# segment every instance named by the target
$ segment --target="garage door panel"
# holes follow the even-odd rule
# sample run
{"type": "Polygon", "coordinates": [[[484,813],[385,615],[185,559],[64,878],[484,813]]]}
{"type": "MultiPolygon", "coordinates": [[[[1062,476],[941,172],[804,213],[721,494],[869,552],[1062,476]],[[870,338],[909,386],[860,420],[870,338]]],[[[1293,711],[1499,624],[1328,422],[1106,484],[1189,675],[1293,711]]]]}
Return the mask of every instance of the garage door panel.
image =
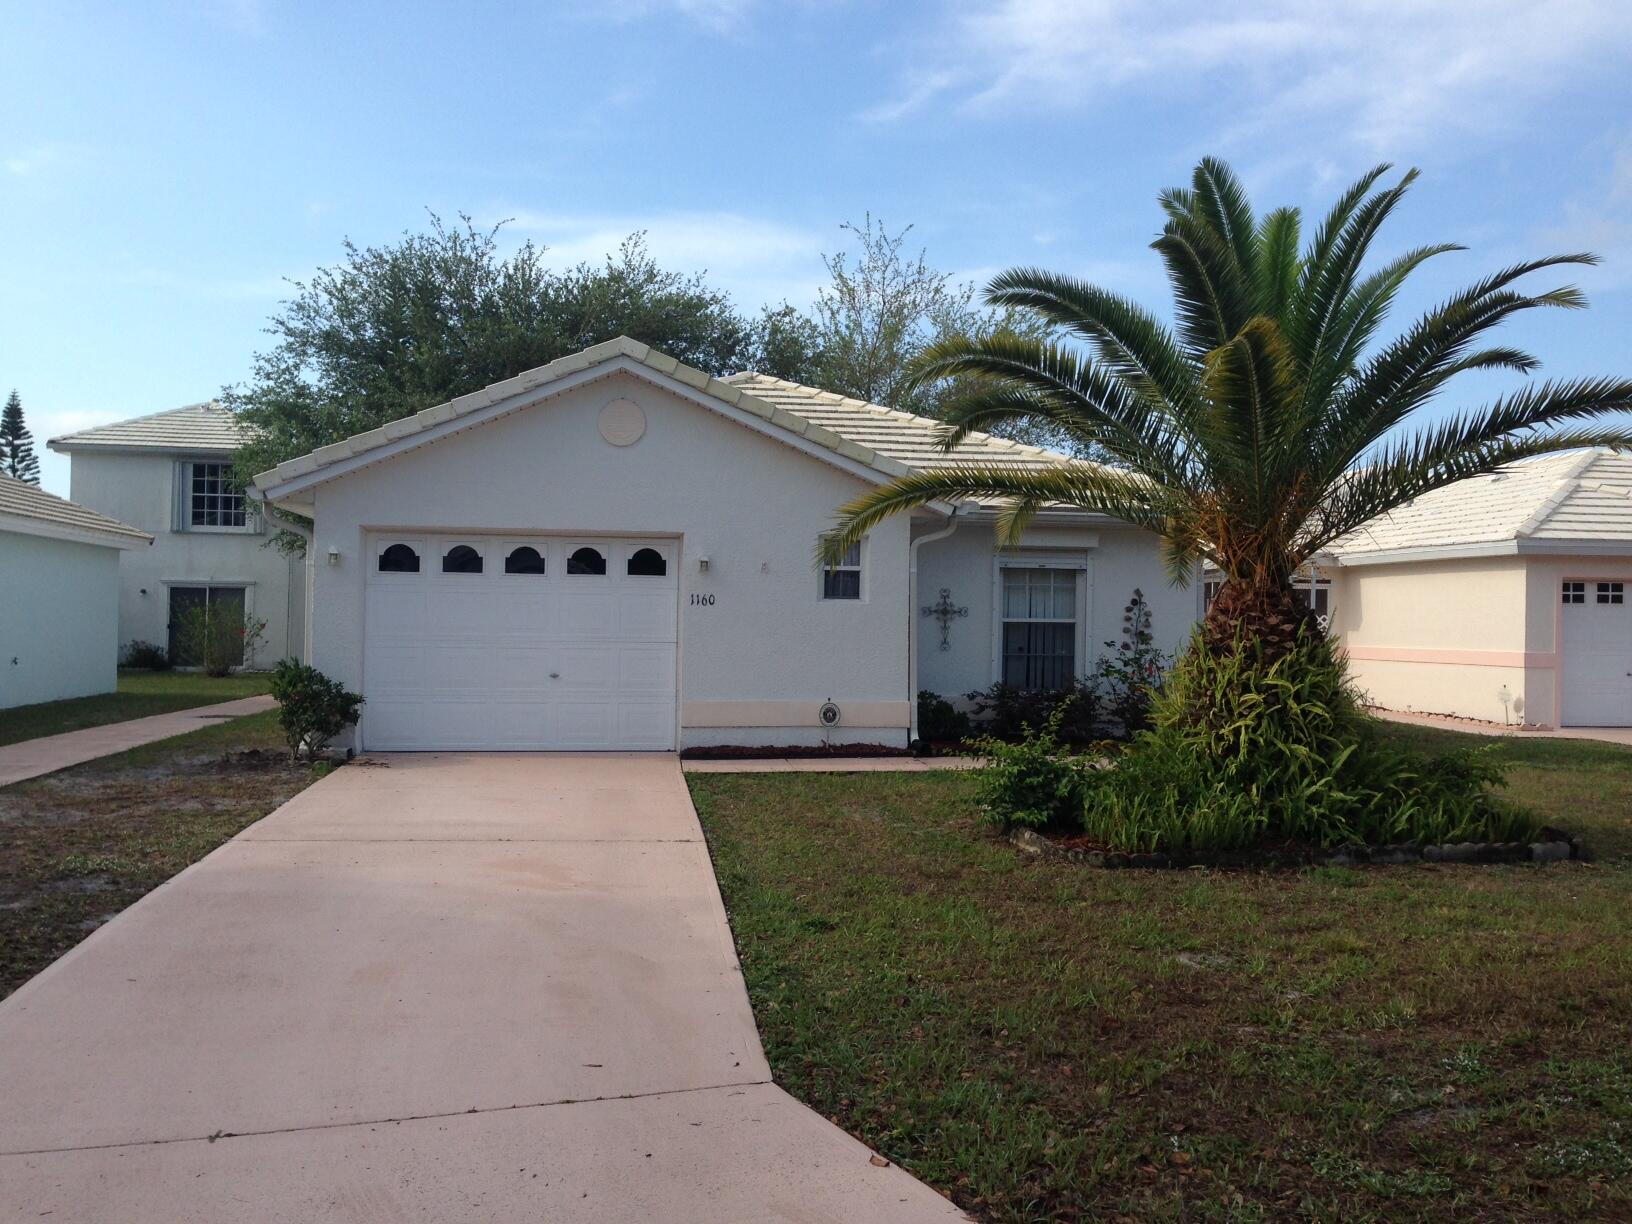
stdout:
{"type": "MultiPolygon", "coordinates": [[[[620,749],[671,750],[674,746],[678,617],[672,541],[657,543],[669,566],[666,576],[627,575],[626,558],[650,541],[606,541],[607,575],[567,575],[564,562],[569,545],[532,536],[517,538],[436,536],[420,573],[369,574],[365,610],[363,743],[369,749],[620,749]],[[484,574],[442,574],[441,557],[464,542],[484,556],[484,574]],[[505,574],[504,557],[523,542],[547,558],[545,574],[505,574]]],[[[384,545],[377,539],[369,554],[376,565],[384,545]]]]}
{"type": "Polygon", "coordinates": [[[1620,584],[1623,603],[1599,602],[1598,583],[1587,582],[1583,604],[1564,604],[1562,620],[1563,640],[1563,689],[1561,701],[1561,723],[1571,726],[1632,726],[1632,606],[1624,602],[1624,584],[1620,584]]]}

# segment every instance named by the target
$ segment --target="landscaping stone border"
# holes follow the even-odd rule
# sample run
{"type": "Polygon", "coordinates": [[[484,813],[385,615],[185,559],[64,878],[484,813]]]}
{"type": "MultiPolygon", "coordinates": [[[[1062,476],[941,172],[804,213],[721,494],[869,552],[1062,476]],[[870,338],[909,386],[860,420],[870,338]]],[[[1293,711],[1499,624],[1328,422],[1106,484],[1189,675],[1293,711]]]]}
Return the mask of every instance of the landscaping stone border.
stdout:
{"type": "Polygon", "coordinates": [[[1281,847],[1251,851],[1118,853],[1063,846],[1029,828],[1010,832],[1009,841],[1029,854],[1105,869],[1266,868],[1293,868],[1313,866],[1407,865],[1421,862],[1454,864],[1545,863],[1590,859],[1591,855],[1581,840],[1551,827],[1542,829],[1539,840],[1531,843],[1467,843],[1421,846],[1412,844],[1378,847],[1351,845],[1327,850],[1281,847]]]}

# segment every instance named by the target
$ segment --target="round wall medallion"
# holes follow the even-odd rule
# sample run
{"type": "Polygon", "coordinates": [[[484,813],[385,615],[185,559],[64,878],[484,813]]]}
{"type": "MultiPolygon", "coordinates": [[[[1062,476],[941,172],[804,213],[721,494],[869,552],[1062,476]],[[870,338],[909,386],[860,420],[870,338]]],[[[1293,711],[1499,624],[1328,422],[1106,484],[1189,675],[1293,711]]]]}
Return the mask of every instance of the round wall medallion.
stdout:
{"type": "Polygon", "coordinates": [[[598,420],[599,431],[604,440],[613,445],[622,447],[632,445],[641,439],[646,429],[646,417],[639,405],[628,399],[620,398],[611,401],[601,410],[598,420]]]}

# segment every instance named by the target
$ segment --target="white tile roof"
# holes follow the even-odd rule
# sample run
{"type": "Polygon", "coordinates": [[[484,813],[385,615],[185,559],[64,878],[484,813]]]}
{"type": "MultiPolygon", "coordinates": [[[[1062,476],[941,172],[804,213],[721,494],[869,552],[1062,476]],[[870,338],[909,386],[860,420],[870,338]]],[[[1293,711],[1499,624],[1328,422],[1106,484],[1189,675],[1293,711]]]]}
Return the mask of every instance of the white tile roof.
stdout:
{"type": "Polygon", "coordinates": [[[151,536],[129,525],[47,492],[28,482],[0,473],[0,529],[61,538],[76,538],[128,547],[150,542],[151,536]]]}
{"type": "Polygon", "coordinates": [[[48,444],[53,450],[68,451],[79,449],[149,450],[199,452],[231,452],[242,443],[244,430],[232,413],[214,400],[95,427],[51,439],[48,444]]]}
{"type": "Polygon", "coordinates": [[[1622,541],[1632,550],[1632,456],[1605,451],[1571,451],[1523,461],[1498,474],[1471,478],[1421,497],[1339,540],[1330,550],[1342,564],[1358,564],[1404,554],[1523,551],[1527,542],[1591,541],[1600,544],[1622,541]]]}
{"type": "Polygon", "coordinates": [[[1009,463],[1032,468],[1072,462],[1067,456],[983,435],[975,435],[948,456],[933,442],[936,422],[765,376],[746,373],[719,380],[628,337],[619,337],[459,398],[285,462],[255,477],[254,486],[265,492],[299,481],[303,488],[328,467],[490,407],[597,365],[625,357],[892,479],[915,469],[962,461],[1009,463]]]}

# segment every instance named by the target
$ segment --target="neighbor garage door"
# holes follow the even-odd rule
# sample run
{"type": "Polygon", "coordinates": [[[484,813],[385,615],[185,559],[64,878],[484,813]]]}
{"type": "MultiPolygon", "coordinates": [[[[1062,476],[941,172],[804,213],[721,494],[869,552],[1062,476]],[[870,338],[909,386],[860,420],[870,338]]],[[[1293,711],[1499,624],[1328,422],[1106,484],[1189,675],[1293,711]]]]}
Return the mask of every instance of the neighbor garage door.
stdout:
{"type": "Polygon", "coordinates": [[[1566,726],[1632,726],[1632,610],[1626,581],[1564,581],[1562,590],[1563,683],[1561,721],[1566,726]]]}
{"type": "Polygon", "coordinates": [[[370,538],[365,618],[363,744],[370,750],[494,749],[672,750],[676,739],[677,542],[671,540],[507,536],[383,535],[370,538]]]}

